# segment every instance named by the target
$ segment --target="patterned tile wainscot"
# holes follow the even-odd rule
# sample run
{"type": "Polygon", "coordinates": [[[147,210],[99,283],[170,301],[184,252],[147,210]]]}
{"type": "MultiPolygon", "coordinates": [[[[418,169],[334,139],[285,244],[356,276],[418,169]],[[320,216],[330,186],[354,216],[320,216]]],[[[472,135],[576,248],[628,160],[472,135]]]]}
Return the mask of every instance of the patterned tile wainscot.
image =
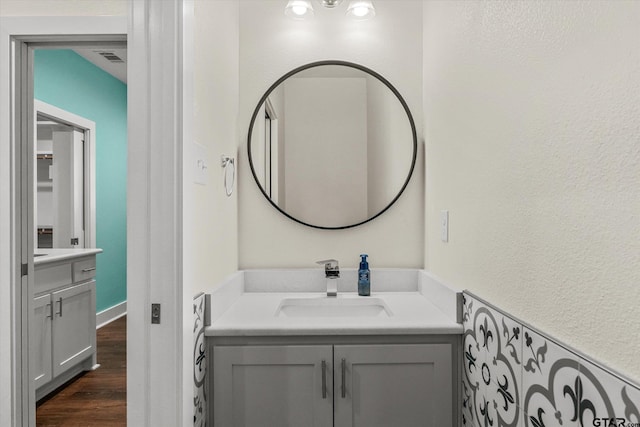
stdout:
{"type": "Polygon", "coordinates": [[[463,335],[462,426],[483,427],[575,427],[610,426],[640,427],[640,386],[623,379],[554,340],[465,291],[463,309],[463,335]]]}
{"type": "Polygon", "coordinates": [[[205,323],[204,319],[205,311],[205,295],[201,294],[193,299],[193,319],[194,323],[193,330],[194,345],[193,352],[193,369],[194,391],[194,427],[202,427],[206,426],[207,414],[207,399],[205,387],[206,371],[206,352],[205,337],[204,333],[205,329],[205,323]]]}

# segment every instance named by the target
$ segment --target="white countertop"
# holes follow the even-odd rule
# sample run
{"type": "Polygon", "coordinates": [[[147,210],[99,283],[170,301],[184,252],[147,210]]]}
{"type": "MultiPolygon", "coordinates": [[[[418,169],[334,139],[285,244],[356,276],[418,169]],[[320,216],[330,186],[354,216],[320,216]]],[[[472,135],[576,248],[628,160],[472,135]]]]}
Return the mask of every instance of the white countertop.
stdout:
{"type": "MultiPolygon", "coordinates": [[[[462,334],[462,325],[452,321],[418,292],[388,292],[372,293],[370,297],[382,299],[391,311],[391,316],[369,317],[295,317],[277,316],[277,311],[282,300],[286,298],[324,298],[322,293],[274,293],[245,293],[229,308],[227,312],[206,329],[206,335],[213,336],[294,335],[379,335],[406,334],[462,334]]],[[[335,298],[368,298],[358,296],[357,293],[344,293],[335,298]]]]}
{"type": "Polygon", "coordinates": [[[93,248],[82,249],[78,248],[50,249],[39,248],[34,251],[36,255],[34,259],[34,265],[38,265],[69,259],[101,253],[103,249],[93,248]]]}
{"type": "MultiPolygon", "coordinates": [[[[450,301],[455,301],[456,292],[419,275],[417,269],[409,272],[416,277],[414,286],[407,284],[401,287],[401,291],[393,291],[392,280],[397,274],[393,271],[378,271],[378,279],[386,274],[390,280],[379,280],[378,292],[371,291],[371,297],[361,297],[355,292],[339,292],[337,299],[377,298],[384,301],[391,314],[372,317],[321,317],[317,316],[293,317],[278,315],[278,310],[284,298],[334,298],[314,289],[310,292],[304,292],[302,288],[291,292],[291,285],[274,285],[273,276],[282,277],[282,272],[258,271],[238,272],[228,283],[212,292],[212,324],[206,328],[205,336],[239,336],[356,335],[463,334],[462,324],[456,321],[457,315],[454,304],[441,304],[443,292],[450,301]],[[272,291],[266,291],[270,282],[272,291]]],[[[310,271],[295,271],[291,274],[303,279],[310,271]]]]}

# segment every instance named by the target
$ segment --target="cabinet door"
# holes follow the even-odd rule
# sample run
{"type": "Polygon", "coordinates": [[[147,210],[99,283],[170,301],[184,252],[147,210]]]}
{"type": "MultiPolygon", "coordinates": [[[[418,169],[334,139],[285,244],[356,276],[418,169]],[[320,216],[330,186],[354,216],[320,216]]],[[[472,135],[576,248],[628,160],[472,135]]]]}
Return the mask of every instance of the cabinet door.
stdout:
{"type": "Polygon", "coordinates": [[[222,427],[266,426],[291,427],[333,427],[332,346],[321,345],[319,346],[259,346],[237,347],[215,347],[213,356],[214,368],[213,382],[214,386],[214,425],[222,427]]]}
{"type": "Polygon", "coordinates": [[[401,426],[439,427],[452,425],[453,410],[452,405],[452,361],[451,346],[447,344],[418,344],[414,345],[380,345],[334,346],[335,427],[356,426],[376,427],[401,426]]]}
{"type": "Polygon", "coordinates": [[[33,326],[30,330],[30,350],[31,364],[34,382],[36,389],[50,381],[52,378],[52,361],[51,357],[52,345],[52,321],[51,294],[46,294],[34,299],[34,307],[33,326]]]}
{"type": "Polygon", "coordinates": [[[52,293],[54,311],[53,318],[53,375],[57,376],[91,355],[95,352],[96,344],[95,285],[95,281],[91,281],[52,293]]]}

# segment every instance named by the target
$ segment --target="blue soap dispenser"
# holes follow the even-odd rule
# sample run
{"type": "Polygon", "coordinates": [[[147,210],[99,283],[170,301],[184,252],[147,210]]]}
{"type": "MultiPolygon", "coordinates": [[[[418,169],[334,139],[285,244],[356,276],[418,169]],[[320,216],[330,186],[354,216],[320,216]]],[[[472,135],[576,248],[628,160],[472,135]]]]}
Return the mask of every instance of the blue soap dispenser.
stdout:
{"type": "Polygon", "coordinates": [[[358,275],[358,294],[361,296],[370,296],[370,272],[368,263],[367,259],[368,255],[366,254],[361,254],[360,256],[361,258],[358,275]]]}

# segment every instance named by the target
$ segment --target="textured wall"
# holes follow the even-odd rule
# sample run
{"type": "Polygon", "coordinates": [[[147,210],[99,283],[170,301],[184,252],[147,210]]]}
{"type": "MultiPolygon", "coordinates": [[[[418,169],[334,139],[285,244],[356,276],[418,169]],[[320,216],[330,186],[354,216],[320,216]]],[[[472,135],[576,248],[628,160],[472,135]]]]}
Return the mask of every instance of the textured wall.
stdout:
{"type": "Polygon", "coordinates": [[[428,269],[448,282],[468,289],[545,332],[632,377],[640,379],[640,317],[638,313],[640,293],[640,3],[635,1],[597,2],[428,2],[424,6],[424,113],[426,149],[427,240],[425,261],[428,269]],[[450,243],[440,242],[439,211],[450,210],[450,243]]]}
{"type": "Polygon", "coordinates": [[[285,2],[249,0],[240,2],[240,52],[239,173],[239,264],[241,268],[274,267],[313,267],[315,261],[329,257],[337,258],[343,266],[356,267],[359,261],[358,254],[368,252],[373,267],[422,267],[424,242],[424,205],[422,175],[422,144],[419,144],[419,159],[414,176],[402,197],[390,210],[370,223],[347,230],[317,230],[293,222],[274,209],[258,190],[248,166],[246,138],[251,115],[259,99],[273,82],[295,67],[318,60],[336,59],[356,62],[375,70],[387,78],[402,94],[411,109],[418,128],[418,138],[421,139],[422,77],[422,3],[417,1],[381,0],[375,2],[379,14],[372,21],[354,22],[344,15],[347,1],[336,10],[328,10],[313,2],[316,12],[312,21],[293,21],[283,14],[285,2]]]}
{"type": "Polygon", "coordinates": [[[34,87],[35,98],[95,122],[96,126],[96,246],[104,250],[97,256],[96,295],[96,307],[98,312],[125,301],[127,296],[126,259],[127,250],[126,229],[126,182],[127,150],[127,85],[89,62],[71,50],[35,50],[34,87]]]}

